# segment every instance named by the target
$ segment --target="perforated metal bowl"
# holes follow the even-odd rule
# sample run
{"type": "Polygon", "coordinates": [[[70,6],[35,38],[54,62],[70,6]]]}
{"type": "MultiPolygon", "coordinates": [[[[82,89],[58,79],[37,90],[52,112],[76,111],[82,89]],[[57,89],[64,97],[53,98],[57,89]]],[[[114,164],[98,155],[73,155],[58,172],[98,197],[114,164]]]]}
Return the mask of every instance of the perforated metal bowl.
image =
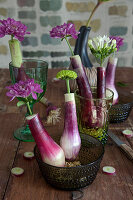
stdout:
{"type": "Polygon", "coordinates": [[[131,103],[119,104],[114,105],[110,108],[109,113],[109,122],[112,123],[119,123],[125,121],[128,117],[132,109],[133,103],[132,101],[131,103]]]}
{"type": "MultiPolygon", "coordinates": [[[[41,155],[36,145],[34,149],[35,157],[36,159],[43,176],[48,183],[57,188],[65,190],[73,190],[81,188],[90,185],[94,180],[100,167],[100,164],[104,154],[104,148],[100,141],[94,137],[83,134],[81,134],[81,138],[82,142],[81,149],[79,153],[79,155],[77,159],[81,162],[81,166],[71,167],[58,167],[52,166],[43,162],[41,158],[41,155]]],[[[59,143],[59,138],[55,141],[59,143]]]]}

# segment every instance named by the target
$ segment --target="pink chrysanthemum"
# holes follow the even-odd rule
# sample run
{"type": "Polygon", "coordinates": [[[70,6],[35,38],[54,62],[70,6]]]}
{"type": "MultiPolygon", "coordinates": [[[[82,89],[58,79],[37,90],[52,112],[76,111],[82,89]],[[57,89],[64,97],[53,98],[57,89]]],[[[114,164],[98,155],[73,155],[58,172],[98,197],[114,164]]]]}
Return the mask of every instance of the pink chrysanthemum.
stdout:
{"type": "Polygon", "coordinates": [[[34,82],[34,79],[29,79],[25,81],[19,81],[19,82],[14,84],[14,85],[9,86],[5,87],[9,90],[6,94],[7,96],[12,97],[10,101],[11,101],[16,97],[26,98],[31,95],[32,95],[33,99],[37,99],[37,97],[36,93],[42,93],[43,91],[40,87],[40,85],[34,82]]]}
{"type": "Polygon", "coordinates": [[[66,24],[65,22],[63,25],[59,26],[57,26],[53,28],[52,29],[50,32],[50,36],[53,38],[63,38],[71,36],[72,37],[75,39],[77,39],[78,35],[80,32],[77,32],[75,29],[75,28],[74,24],[70,23],[66,24]]]}
{"type": "Polygon", "coordinates": [[[110,36],[111,41],[112,40],[115,39],[116,41],[116,46],[118,52],[121,45],[122,46],[124,44],[123,41],[125,39],[118,36],[110,36]]]}
{"type": "Polygon", "coordinates": [[[20,41],[22,41],[24,38],[25,34],[30,34],[30,32],[26,32],[27,28],[27,26],[23,24],[19,21],[15,21],[14,19],[9,18],[6,20],[0,20],[0,38],[4,37],[6,35],[11,35],[18,39],[20,41]]]}

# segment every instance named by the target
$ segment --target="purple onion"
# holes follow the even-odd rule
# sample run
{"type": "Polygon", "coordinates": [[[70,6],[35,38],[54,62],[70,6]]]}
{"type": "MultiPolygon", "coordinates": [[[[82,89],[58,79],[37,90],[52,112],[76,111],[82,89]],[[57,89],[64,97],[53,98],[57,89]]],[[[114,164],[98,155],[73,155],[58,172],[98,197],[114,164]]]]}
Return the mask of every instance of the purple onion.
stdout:
{"type": "Polygon", "coordinates": [[[110,57],[108,60],[108,62],[106,70],[106,88],[108,88],[114,92],[113,103],[113,105],[118,103],[118,93],[115,86],[115,75],[116,69],[118,58],[114,57],[110,57]]]}
{"type": "Polygon", "coordinates": [[[34,114],[34,115],[26,117],[28,122],[29,127],[37,145],[41,155],[43,161],[48,164],[55,166],[62,167],[65,165],[65,156],[63,151],[61,147],[53,140],[45,129],[42,123],[38,114],[34,114]]]}
{"type": "Polygon", "coordinates": [[[79,95],[86,98],[90,99],[90,101],[86,101],[86,105],[85,103],[84,107],[82,111],[83,121],[89,124],[92,124],[93,108],[94,103],[93,100],[92,96],[91,87],[90,87],[88,79],[83,66],[81,60],[81,59],[79,55],[75,55],[70,58],[72,66],[72,67],[77,74],[78,76],[78,78],[76,79],[79,91],[79,95]]]}
{"type": "Polygon", "coordinates": [[[78,129],[77,121],[76,108],[75,102],[74,93],[69,93],[65,94],[65,111],[64,126],[64,130],[61,138],[60,143],[61,146],[64,151],[66,159],[69,160],[75,160],[79,152],[81,145],[81,141],[78,129]]]}
{"type": "Polygon", "coordinates": [[[100,99],[105,98],[105,75],[106,71],[104,67],[97,67],[97,98],[100,99]]]}
{"type": "Polygon", "coordinates": [[[26,73],[22,64],[20,68],[18,68],[17,81],[21,81],[19,80],[26,81],[28,78],[29,80],[29,77],[26,73]]]}
{"type": "Polygon", "coordinates": [[[103,125],[104,119],[103,106],[103,102],[102,98],[103,100],[106,96],[105,78],[106,70],[104,67],[97,67],[97,99],[99,99],[99,106],[97,110],[97,126],[99,127],[103,125]],[[100,119],[102,120],[99,120],[100,119]]]}

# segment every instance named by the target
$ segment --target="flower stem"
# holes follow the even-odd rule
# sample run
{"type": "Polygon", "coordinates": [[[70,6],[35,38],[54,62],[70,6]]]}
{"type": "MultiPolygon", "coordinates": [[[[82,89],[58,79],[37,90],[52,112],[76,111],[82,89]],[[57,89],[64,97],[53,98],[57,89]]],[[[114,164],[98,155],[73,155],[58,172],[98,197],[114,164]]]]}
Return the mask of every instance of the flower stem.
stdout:
{"type": "Polygon", "coordinates": [[[32,115],[32,112],[28,101],[27,104],[26,102],[29,112],[29,114],[32,115]]]}
{"type": "Polygon", "coordinates": [[[13,41],[13,37],[15,36],[11,35],[11,41],[13,41]]]}
{"type": "Polygon", "coordinates": [[[74,55],[73,51],[68,40],[66,36],[65,39],[68,45],[72,55],[73,57],[74,55]]]}
{"type": "Polygon", "coordinates": [[[86,27],[89,27],[90,25],[91,18],[92,18],[96,10],[102,2],[98,2],[92,11],[92,12],[87,22],[86,27]]]}
{"type": "Polygon", "coordinates": [[[67,92],[68,93],[70,93],[70,90],[69,79],[66,79],[67,92]]]}

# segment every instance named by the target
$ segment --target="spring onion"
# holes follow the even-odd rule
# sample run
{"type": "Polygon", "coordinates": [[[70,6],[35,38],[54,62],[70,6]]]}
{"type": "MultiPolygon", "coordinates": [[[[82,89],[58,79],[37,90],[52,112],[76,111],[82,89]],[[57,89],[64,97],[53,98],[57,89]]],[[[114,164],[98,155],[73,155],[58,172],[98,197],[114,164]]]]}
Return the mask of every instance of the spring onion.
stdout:
{"type": "Polygon", "coordinates": [[[67,160],[75,160],[79,152],[81,145],[81,141],[78,129],[77,118],[76,111],[76,107],[74,93],[70,93],[70,89],[69,80],[71,79],[75,79],[77,78],[77,74],[74,71],[70,70],[63,70],[59,72],[58,72],[56,77],[62,79],[62,80],[66,80],[67,92],[68,93],[64,94],[65,98],[65,109],[64,126],[64,130],[60,140],[60,144],[65,153],[65,156],[67,160]]]}
{"type": "Polygon", "coordinates": [[[76,79],[79,91],[79,95],[88,99],[90,100],[86,101],[85,100],[85,104],[82,111],[82,115],[84,123],[88,124],[88,126],[91,126],[93,118],[94,118],[93,115],[93,110],[94,104],[92,94],[91,88],[86,74],[84,68],[82,64],[81,59],[79,55],[75,55],[70,58],[72,66],[72,67],[77,74],[78,75],[77,79],[76,79]]]}
{"type": "Polygon", "coordinates": [[[63,151],[61,147],[53,140],[45,129],[42,123],[38,114],[34,114],[30,116],[28,116],[26,117],[28,122],[29,127],[34,138],[41,155],[43,162],[44,162],[51,165],[55,166],[62,167],[65,165],[65,156],[63,151]]]}
{"type": "Polygon", "coordinates": [[[118,58],[114,57],[109,57],[107,66],[106,71],[106,88],[107,88],[111,89],[114,93],[113,101],[113,105],[117,104],[118,102],[118,93],[115,86],[115,73],[117,64],[118,58]]]}

